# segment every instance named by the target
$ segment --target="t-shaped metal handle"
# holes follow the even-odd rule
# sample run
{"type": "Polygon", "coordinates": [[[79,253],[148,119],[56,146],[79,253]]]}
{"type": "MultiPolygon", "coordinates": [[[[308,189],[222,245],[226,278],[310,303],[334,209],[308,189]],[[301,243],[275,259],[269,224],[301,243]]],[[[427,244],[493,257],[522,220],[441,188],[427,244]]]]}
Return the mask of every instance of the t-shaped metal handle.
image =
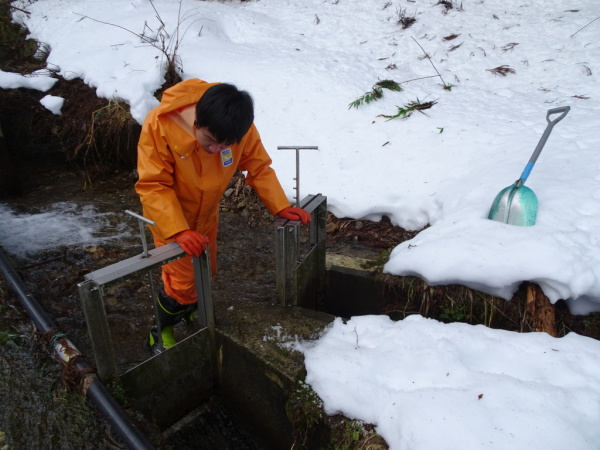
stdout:
{"type": "Polygon", "coordinates": [[[294,188],[296,191],[296,196],[294,197],[296,200],[296,207],[300,207],[300,198],[301,200],[300,191],[300,150],[318,150],[318,146],[278,146],[277,149],[280,150],[296,150],[296,176],[294,179],[296,182],[296,187],[294,188]]]}

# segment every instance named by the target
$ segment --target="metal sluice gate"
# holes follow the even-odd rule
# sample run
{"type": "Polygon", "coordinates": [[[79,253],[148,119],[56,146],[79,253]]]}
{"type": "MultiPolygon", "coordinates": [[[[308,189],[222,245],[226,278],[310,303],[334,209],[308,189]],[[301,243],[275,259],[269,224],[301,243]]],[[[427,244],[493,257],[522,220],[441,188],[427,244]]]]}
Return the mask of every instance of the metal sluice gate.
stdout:
{"type": "Polygon", "coordinates": [[[168,426],[178,411],[193,407],[205,399],[212,393],[215,381],[215,334],[214,315],[210,282],[210,260],[208,248],[201,256],[193,259],[198,305],[197,323],[200,329],[169,349],[152,357],[122,374],[118,371],[113,340],[112,340],[103,297],[105,288],[136,274],[147,273],[155,312],[157,308],[151,274],[151,270],[187,255],[176,242],[147,251],[143,222],[151,224],[147,219],[127,211],[139,220],[144,252],[140,254],[85,275],[85,280],[78,287],[87,325],[98,374],[102,379],[109,380],[119,379],[130,397],[136,399],[136,407],[160,426],[168,426]]]}
{"type": "MultiPolygon", "coordinates": [[[[131,276],[147,274],[153,305],[157,308],[151,273],[152,270],[186,255],[177,243],[171,243],[151,250],[147,249],[144,231],[144,223],[154,225],[151,221],[127,210],[128,214],[138,219],[143,248],[141,254],[87,274],[78,286],[98,374],[104,380],[120,380],[128,395],[136,401],[135,407],[161,427],[169,426],[183,411],[191,410],[211,395],[217,383],[217,367],[215,325],[212,293],[210,284],[211,276],[209,250],[205,251],[200,257],[193,259],[198,305],[197,323],[200,329],[167,350],[149,359],[119,375],[115,353],[115,345],[112,339],[104,301],[104,291],[106,287],[118,283],[131,276]]],[[[325,255],[326,251],[325,228],[327,206],[326,197],[318,194],[308,196],[299,204],[311,214],[311,222],[305,227],[300,222],[283,219],[276,219],[276,283],[278,299],[282,306],[296,306],[314,310],[325,295],[325,255]]]]}

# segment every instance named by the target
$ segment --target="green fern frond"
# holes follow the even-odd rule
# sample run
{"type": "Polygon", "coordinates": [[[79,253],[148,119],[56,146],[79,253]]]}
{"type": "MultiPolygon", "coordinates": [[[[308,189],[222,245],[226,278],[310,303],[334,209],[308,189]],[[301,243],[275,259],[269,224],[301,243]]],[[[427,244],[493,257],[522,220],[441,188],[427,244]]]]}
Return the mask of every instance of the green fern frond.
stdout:
{"type": "Polygon", "coordinates": [[[403,91],[402,87],[398,83],[393,80],[383,80],[378,82],[373,86],[371,90],[349,104],[348,108],[357,108],[362,105],[366,103],[370,103],[374,101],[378,100],[383,97],[383,89],[387,89],[393,91],[399,92],[403,91]]]}
{"type": "Polygon", "coordinates": [[[382,80],[375,85],[389,90],[394,91],[400,92],[403,91],[402,87],[396,82],[393,80],[382,80]]]}

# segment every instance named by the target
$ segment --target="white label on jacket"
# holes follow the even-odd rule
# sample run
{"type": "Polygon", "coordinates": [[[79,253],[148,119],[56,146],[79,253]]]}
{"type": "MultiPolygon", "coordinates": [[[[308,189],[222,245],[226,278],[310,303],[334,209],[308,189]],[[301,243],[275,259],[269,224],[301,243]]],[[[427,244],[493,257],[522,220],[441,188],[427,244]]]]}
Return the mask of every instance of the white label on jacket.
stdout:
{"type": "Polygon", "coordinates": [[[224,167],[225,167],[232,164],[233,162],[233,157],[232,152],[230,148],[226,149],[221,151],[221,160],[224,167]]]}

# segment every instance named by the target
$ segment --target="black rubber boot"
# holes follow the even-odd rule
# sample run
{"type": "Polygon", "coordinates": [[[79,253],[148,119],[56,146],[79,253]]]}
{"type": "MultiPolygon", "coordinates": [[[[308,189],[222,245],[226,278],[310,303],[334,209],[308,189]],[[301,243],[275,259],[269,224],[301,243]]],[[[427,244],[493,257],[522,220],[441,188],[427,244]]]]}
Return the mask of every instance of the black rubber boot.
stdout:
{"type": "Polygon", "coordinates": [[[186,312],[188,307],[179,303],[170,297],[161,289],[159,292],[157,300],[157,312],[158,316],[155,324],[150,331],[148,344],[153,354],[160,353],[176,344],[176,342],[173,331],[173,326],[182,320],[186,312]],[[158,337],[159,331],[162,342],[161,346],[158,337]]]}

